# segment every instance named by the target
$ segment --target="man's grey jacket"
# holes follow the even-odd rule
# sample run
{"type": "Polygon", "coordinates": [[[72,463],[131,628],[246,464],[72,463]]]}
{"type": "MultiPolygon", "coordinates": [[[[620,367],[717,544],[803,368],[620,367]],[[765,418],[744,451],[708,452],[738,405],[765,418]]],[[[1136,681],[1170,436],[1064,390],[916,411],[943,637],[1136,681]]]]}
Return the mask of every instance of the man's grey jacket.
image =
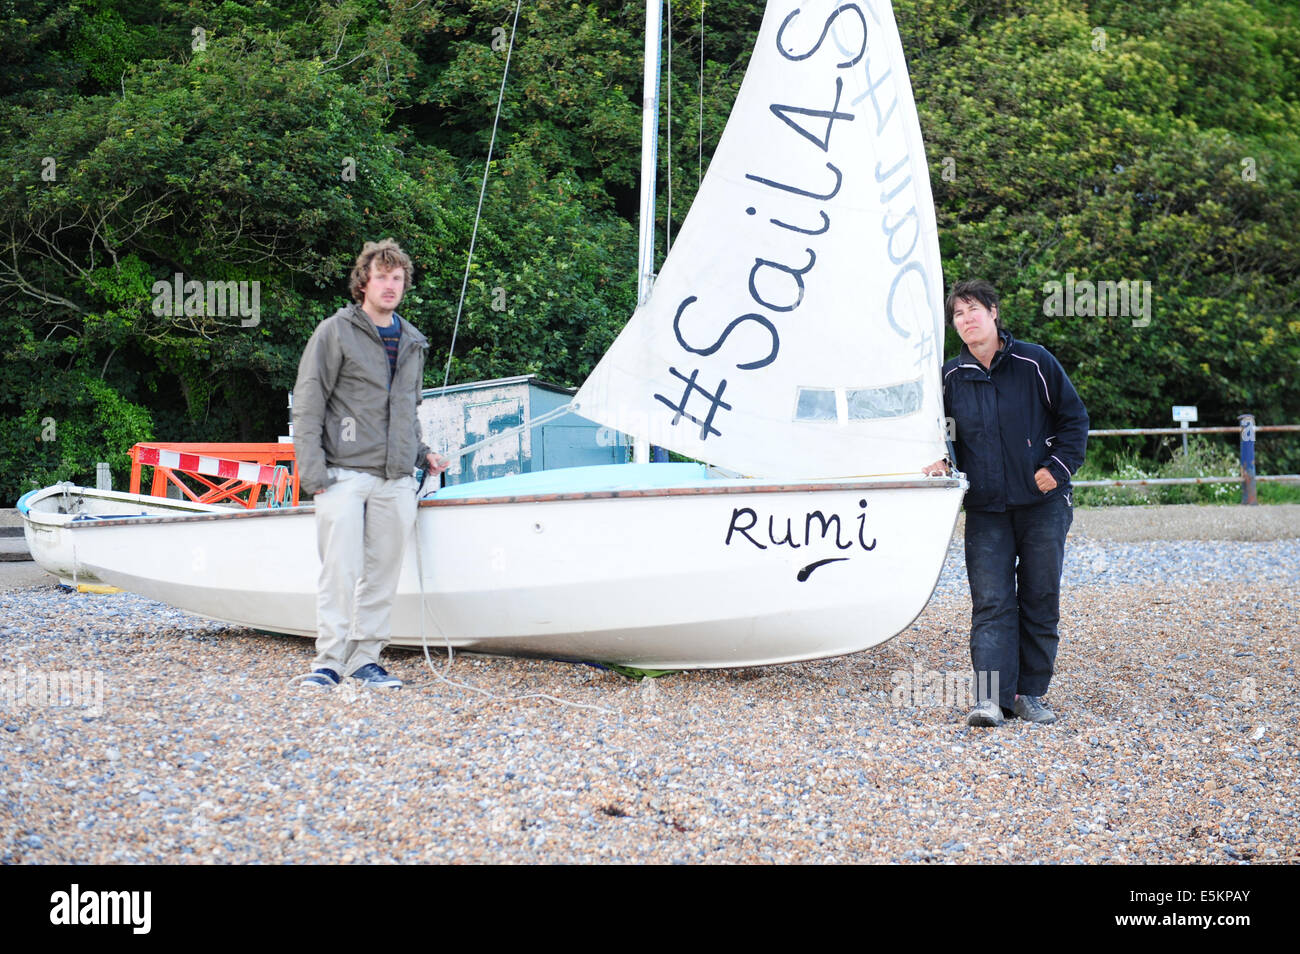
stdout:
{"type": "Polygon", "coordinates": [[[389,479],[408,476],[430,451],[422,440],[417,410],[420,400],[428,341],[412,324],[399,317],[401,333],[395,371],[391,374],[387,353],[373,322],[358,304],[353,304],[341,309],[316,327],[302,355],[293,397],[294,445],[301,488],[315,495],[333,482],[326,467],[349,468],[389,479]]]}

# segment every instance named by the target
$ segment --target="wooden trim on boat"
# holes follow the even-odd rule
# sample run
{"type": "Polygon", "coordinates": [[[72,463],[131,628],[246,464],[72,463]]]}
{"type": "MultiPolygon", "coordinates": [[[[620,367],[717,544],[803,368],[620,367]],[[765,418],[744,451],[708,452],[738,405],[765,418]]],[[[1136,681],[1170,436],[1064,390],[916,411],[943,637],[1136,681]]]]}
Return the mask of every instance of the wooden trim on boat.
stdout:
{"type": "MultiPolygon", "coordinates": [[[[635,499],[663,497],[691,497],[717,495],[865,491],[961,487],[965,481],[957,478],[936,477],[875,481],[807,482],[791,484],[727,484],[720,486],[669,487],[634,490],[614,490],[504,496],[491,496],[441,499],[425,498],[418,501],[421,508],[449,507],[612,499],[635,499]]],[[[111,527],[275,518],[281,516],[314,514],[314,504],[294,507],[270,508],[251,510],[233,510],[217,513],[199,513],[171,516],[142,514],[118,518],[72,520],[54,526],[80,529],[111,527]]],[[[39,525],[40,511],[34,511],[32,522],[39,525]]]]}
{"type": "Polygon", "coordinates": [[[958,487],[963,482],[954,478],[917,478],[908,480],[825,482],[809,482],[794,484],[730,484],[714,487],[705,485],[697,486],[524,495],[456,498],[425,498],[420,501],[420,507],[440,507],[464,504],[473,505],[607,499],[625,499],[732,494],[793,493],[829,491],[912,489],[924,487],[958,487]]]}

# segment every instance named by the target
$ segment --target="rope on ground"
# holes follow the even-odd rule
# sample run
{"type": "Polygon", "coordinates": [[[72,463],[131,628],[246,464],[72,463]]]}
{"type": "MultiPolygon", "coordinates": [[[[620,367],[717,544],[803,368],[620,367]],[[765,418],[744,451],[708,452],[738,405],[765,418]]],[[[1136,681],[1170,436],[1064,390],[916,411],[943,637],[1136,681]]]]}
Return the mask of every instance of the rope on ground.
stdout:
{"type": "Polygon", "coordinates": [[[529,699],[540,698],[565,706],[599,711],[611,715],[617,715],[616,711],[597,705],[580,703],[543,693],[530,693],[519,696],[501,697],[481,688],[451,679],[447,674],[451,670],[454,659],[454,648],[430,606],[424,590],[424,576],[419,523],[419,510],[417,506],[415,530],[415,540],[420,599],[420,640],[426,664],[434,677],[453,687],[482,695],[491,701],[509,704],[529,699]],[[441,671],[435,666],[431,657],[425,625],[426,612],[441,636],[447,653],[447,660],[441,671]]]}

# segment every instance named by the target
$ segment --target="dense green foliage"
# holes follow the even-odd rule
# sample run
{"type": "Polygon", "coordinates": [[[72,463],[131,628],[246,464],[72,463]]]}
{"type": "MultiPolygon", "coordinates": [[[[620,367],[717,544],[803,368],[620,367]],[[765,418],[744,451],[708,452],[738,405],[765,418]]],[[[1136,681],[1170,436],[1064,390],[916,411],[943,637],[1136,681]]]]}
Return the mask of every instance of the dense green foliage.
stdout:
{"type": "MultiPolygon", "coordinates": [[[[396,236],[415,257],[418,281],[402,309],[434,342],[427,380],[441,384],[515,7],[504,0],[300,0],[209,3],[184,0],[0,0],[0,126],[6,154],[0,185],[0,350],[0,498],[64,477],[89,481],[94,460],[110,460],[121,485],[125,451],[133,440],[271,440],[284,429],[284,400],[304,341],[318,320],[345,301],[347,268],[364,238],[396,236]],[[259,282],[258,319],[158,309],[154,282],[259,282]]],[[[980,274],[1000,285],[1009,329],[1057,352],[1100,426],[1164,425],[1172,403],[1196,403],[1206,423],[1228,423],[1249,410],[1263,423],[1300,420],[1300,240],[1300,18],[1289,2],[1182,0],[1137,5],[1111,0],[895,0],[931,164],[947,280],[980,274]],[[1150,282],[1151,320],[1045,314],[1045,282],[1076,280],[1150,282]]],[[[634,305],[642,3],[530,0],[523,5],[451,374],[453,381],[531,372],[576,385],[612,339],[634,305]]],[[[707,2],[701,78],[698,0],[673,4],[671,116],[661,120],[659,253],[663,254],[670,169],[673,230],[680,226],[741,80],[762,6],[743,0],[707,2]]],[[[1260,442],[1261,472],[1300,468],[1293,439],[1260,442]]]]}
{"type": "MultiPolygon", "coordinates": [[[[1260,423],[1294,423],[1299,416],[1300,316],[1300,247],[1293,226],[1300,207],[1300,24],[1291,5],[1222,0],[1149,4],[1063,0],[993,4],[934,1],[914,4],[916,29],[938,34],[938,47],[915,57],[913,78],[931,160],[946,273],[987,275],[1005,291],[1004,319],[1014,335],[1048,345],[1063,360],[1099,427],[1169,426],[1170,404],[1196,404],[1205,423],[1233,424],[1239,412],[1254,412],[1260,423]],[[1045,283],[1075,280],[1150,282],[1149,324],[1126,317],[1049,316],[1044,313],[1045,283]],[[956,174],[945,180],[939,165],[949,155],[956,174]]],[[[1289,467],[1300,465],[1295,442],[1290,441],[1289,467]]]]}

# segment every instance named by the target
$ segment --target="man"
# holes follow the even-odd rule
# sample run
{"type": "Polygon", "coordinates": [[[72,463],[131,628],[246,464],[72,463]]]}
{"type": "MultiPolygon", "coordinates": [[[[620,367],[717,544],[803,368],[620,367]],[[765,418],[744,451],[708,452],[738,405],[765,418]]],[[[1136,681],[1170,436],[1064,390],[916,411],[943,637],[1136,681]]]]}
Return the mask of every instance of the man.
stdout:
{"type": "MultiPolygon", "coordinates": [[[[1039,724],[1053,723],[1057,716],[1041,702],[1052,676],[1058,643],[1059,597],[1065,539],[1073,517],[1070,478],[1084,460],[1089,420],[1083,404],[1057,359],[1043,347],[1014,340],[1001,326],[996,289],[984,280],[957,282],[945,303],[946,316],[964,342],[959,355],[943,366],[945,413],[953,420],[955,464],[971,481],[966,498],[965,554],[972,599],[971,654],[979,703],[966,720],[973,726],[998,726],[1008,713],[1039,724]]],[[[947,472],[942,460],[924,469],[930,475],[947,472]]]]}
{"type": "Polygon", "coordinates": [[[350,289],[354,302],[318,325],[302,355],[294,391],[294,444],[301,487],[314,494],[320,572],[317,602],[317,653],[312,673],[301,680],[304,687],[333,688],[346,675],[371,688],[398,688],[403,684],[377,662],[391,635],[391,614],[405,546],[418,509],[413,468],[424,463],[432,474],[440,474],[449,463],[424,445],[416,409],[420,400],[427,339],[395,312],[414,275],[410,257],[391,239],[366,243],[351,272],[350,289]]]}

